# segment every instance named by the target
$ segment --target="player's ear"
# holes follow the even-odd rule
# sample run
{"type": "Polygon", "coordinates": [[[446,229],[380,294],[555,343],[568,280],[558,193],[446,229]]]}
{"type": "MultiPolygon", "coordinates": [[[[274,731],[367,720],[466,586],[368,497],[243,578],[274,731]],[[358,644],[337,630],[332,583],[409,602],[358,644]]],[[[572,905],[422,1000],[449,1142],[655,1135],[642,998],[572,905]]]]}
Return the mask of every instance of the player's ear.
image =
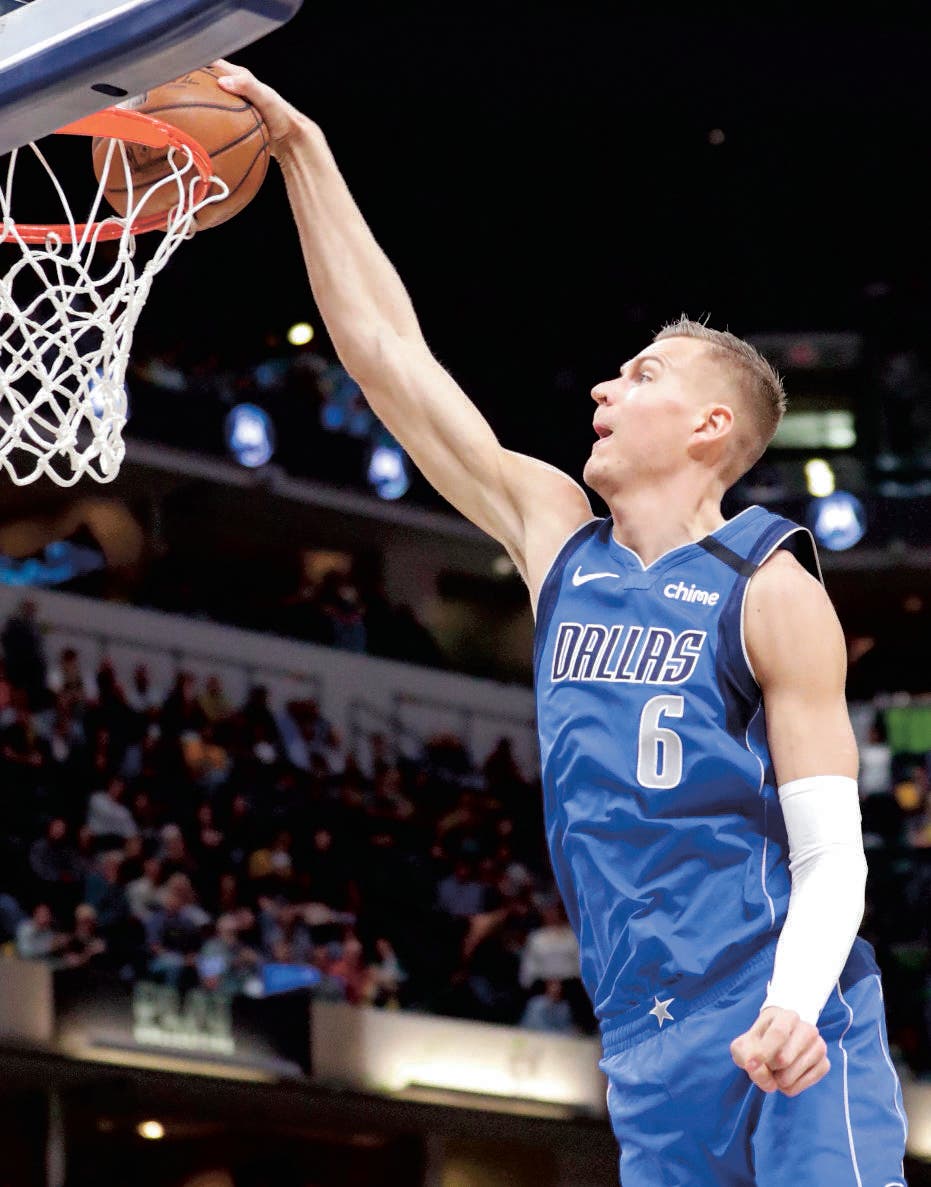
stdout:
{"type": "Polygon", "coordinates": [[[694,423],[688,451],[693,458],[706,464],[716,464],[727,450],[734,424],[734,414],[730,405],[714,403],[703,406],[696,417],[694,423]]]}
{"type": "Polygon", "coordinates": [[[732,431],[734,423],[734,414],[732,409],[728,404],[706,404],[700,411],[700,418],[696,418],[696,424],[692,434],[696,443],[706,442],[708,443],[725,438],[732,431]]]}

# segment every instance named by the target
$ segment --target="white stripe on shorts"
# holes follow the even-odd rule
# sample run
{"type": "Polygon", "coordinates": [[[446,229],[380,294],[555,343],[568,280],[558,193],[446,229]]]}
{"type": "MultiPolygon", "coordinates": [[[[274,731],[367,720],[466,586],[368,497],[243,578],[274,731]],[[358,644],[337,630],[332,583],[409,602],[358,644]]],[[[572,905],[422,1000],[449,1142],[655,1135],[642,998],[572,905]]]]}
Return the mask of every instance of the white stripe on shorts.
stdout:
{"type": "Polygon", "coordinates": [[[846,1009],[849,1017],[848,1023],[837,1042],[843,1058],[843,1090],[845,1117],[850,1151],[857,1187],[863,1187],[856,1155],[850,1115],[848,1083],[848,1056],[843,1044],[843,1040],[853,1023],[853,1013],[852,1009],[844,997],[838,980],[836,988],[840,1001],[846,1009]]]}

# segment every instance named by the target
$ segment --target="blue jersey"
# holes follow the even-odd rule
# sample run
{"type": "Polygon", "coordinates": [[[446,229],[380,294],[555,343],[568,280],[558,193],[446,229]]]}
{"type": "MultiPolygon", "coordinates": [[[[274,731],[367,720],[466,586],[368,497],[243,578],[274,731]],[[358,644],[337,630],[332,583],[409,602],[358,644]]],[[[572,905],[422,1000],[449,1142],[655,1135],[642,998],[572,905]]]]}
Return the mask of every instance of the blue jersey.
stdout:
{"type": "Polygon", "coordinates": [[[611,518],[584,524],[563,546],[544,583],[538,605],[535,652],[535,678],[547,836],[555,877],[580,944],[581,974],[603,1028],[662,996],[690,997],[726,976],[772,941],[784,925],[790,890],[787,837],[767,741],[764,708],[743,644],[742,608],[750,576],[776,548],[789,548],[815,576],[820,576],[813,541],[806,530],[759,507],[750,507],[704,539],[675,548],[644,569],[637,555],[613,539],[611,518]]]}

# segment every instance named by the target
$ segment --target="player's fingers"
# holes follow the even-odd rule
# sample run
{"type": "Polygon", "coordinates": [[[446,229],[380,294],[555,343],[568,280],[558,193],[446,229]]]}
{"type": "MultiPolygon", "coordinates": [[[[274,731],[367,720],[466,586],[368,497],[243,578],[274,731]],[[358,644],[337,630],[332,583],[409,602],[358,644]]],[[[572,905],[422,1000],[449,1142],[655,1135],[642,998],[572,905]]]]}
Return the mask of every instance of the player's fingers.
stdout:
{"type": "Polygon", "coordinates": [[[297,126],[300,118],[296,110],[271,87],[257,79],[251,72],[241,67],[234,67],[233,72],[220,75],[217,80],[222,89],[245,98],[259,110],[268,127],[272,143],[270,147],[273,155],[278,155],[276,149],[285,142],[289,135],[297,126]]]}
{"type": "Polygon", "coordinates": [[[784,1088],[780,1086],[780,1090],[788,1097],[795,1097],[824,1078],[830,1070],[830,1061],[825,1057],[797,1080],[790,1087],[784,1088]]]}
{"type": "Polygon", "coordinates": [[[767,1065],[752,1063],[746,1067],[747,1074],[753,1083],[765,1092],[770,1093],[776,1091],[779,1087],[777,1080],[767,1065]]]}
{"type": "Polygon", "coordinates": [[[827,1048],[823,1039],[819,1035],[816,1040],[808,1044],[795,1060],[783,1067],[771,1067],[781,1089],[790,1086],[812,1068],[819,1065],[826,1057],[827,1048]]]}
{"type": "Polygon", "coordinates": [[[756,1055],[760,1039],[769,1027],[771,1020],[770,1015],[760,1014],[751,1028],[732,1041],[730,1047],[732,1057],[737,1066],[745,1068],[749,1060],[756,1055]]]}
{"type": "Polygon", "coordinates": [[[798,1015],[785,1011],[770,1018],[770,1024],[754,1046],[752,1055],[762,1063],[772,1067],[790,1040],[798,1022],[798,1015]]]}
{"type": "Polygon", "coordinates": [[[816,1055],[819,1059],[826,1053],[826,1044],[815,1028],[804,1025],[800,1025],[795,1028],[777,1053],[767,1061],[771,1069],[775,1072],[788,1068],[804,1057],[813,1062],[816,1055]]]}

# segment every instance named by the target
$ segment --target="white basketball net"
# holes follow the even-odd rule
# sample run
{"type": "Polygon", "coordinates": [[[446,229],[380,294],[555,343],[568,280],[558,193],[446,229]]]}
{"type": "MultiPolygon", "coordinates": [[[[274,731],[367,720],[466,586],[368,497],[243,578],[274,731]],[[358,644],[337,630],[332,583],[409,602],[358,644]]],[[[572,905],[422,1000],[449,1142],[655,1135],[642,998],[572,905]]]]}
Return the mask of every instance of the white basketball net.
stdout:
{"type": "Polygon", "coordinates": [[[83,231],[51,166],[36,143],[14,151],[0,175],[0,463],[17,485],[25,485],[45,475],[61,486],[71,486],[86,474],[100,483],[115,479],[126,450],[122,437],[127,415],[125,378],[133,332],[155,275],[164,267],[180,243],[195,232],[195,216],[205,206],[228,196],[227,185],[214,177],[205,197],[197,202],[195,193],[200,177],[187,147],[169,150],[170,174],[147,188],[134,187],[124,142],[111,140],[102,177],[120,176],[120,155],[129,203],[125,219],[114,216],[104,196],[105,182],[101,180],[83,231]],[[62,218],[54,220],[68,226],[71,235],[49,234],[40,245],[23,240],[12,215],[13,186],[19,154],[32,150],[61,204],[62,218]],[[151,257],[137,272],[136,239],[132,229],[151,194],[173,186],[178,199],[151,257]],[[118,237],[106,240],[103,228],[119,228],[118,237]]]}

